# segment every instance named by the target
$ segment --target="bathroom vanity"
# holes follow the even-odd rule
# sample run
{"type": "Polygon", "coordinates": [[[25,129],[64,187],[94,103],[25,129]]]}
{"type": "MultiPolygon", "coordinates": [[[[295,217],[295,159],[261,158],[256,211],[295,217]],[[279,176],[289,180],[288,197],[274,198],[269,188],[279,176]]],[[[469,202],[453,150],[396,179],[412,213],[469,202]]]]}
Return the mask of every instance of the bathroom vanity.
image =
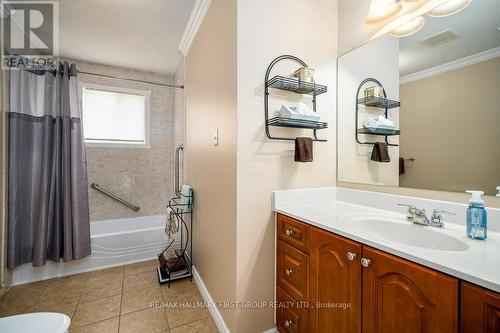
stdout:
{"type": "MultiPolygon", "coordinates": [[[[358,205],[357,200],[375,203],[384,201],[388,207],[396,206],[395,202],[426,204],[423,199],[395,196],[339,188],[331,189],[280,191],[274,193],[274,209],[276,213],[276,298],[280,305],[275,316],[279,332],[460,332],[500,332],[500,326],[500,251],[499,233],[491,232],[488,241],[474,241],[466,238],[464,229],[455,221],[445,221],[445,229],[413,225],[407,221],[404,214],[358,205]]],[[[427,201],[429,205],[436,205],[441,209],[452,209],[461,217],[464,205],[432,201],[427,201]]],[[[491,210],[492,223],[498,223],[499,210],[491,210]]]]}

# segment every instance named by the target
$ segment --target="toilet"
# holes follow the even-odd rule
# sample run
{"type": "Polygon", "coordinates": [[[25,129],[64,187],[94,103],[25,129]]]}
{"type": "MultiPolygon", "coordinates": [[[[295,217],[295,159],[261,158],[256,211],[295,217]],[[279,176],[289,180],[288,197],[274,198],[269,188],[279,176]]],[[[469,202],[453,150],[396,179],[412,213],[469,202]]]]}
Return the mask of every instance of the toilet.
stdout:
{"type": "Polygon", "coordinates": [[[37,313],[32,313],[17,315],[1,318],[0,319],[0,332],[5,333],[67,333],[71,322],[70,318],[66,314],[47,312],[39,312],[37,313]]]}

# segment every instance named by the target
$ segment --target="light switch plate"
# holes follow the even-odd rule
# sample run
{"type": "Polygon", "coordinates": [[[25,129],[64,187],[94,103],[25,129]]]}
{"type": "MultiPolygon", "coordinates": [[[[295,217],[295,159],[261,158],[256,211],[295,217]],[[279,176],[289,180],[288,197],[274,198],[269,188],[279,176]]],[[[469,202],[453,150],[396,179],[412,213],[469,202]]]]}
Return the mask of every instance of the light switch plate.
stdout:
{"type": "Polygon", "coordinates": [[[219,144],[219,129],[215,129],[213,133],[213,144],[214,146],[218,146],[219,144]]]}

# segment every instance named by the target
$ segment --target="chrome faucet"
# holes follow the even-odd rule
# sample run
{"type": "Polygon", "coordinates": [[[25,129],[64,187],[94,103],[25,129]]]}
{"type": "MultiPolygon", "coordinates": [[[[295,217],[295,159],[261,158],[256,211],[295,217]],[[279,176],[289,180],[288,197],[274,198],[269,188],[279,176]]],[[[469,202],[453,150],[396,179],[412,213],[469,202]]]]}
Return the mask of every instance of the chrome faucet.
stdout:
{"type": "Polygon", "coordinates": [[[420,209],[412,205],[402,204],[398,204],[398,206],[408,207],[407,216],[407,220],[418,225],[429,226],[440,228],[444,228],[443,218],[443,214],[452,215],[456,215],[456,214],[449,212],[441,210],[435,209],[432,214],[430,218],[427,217],[425,209],[420,209]]]}

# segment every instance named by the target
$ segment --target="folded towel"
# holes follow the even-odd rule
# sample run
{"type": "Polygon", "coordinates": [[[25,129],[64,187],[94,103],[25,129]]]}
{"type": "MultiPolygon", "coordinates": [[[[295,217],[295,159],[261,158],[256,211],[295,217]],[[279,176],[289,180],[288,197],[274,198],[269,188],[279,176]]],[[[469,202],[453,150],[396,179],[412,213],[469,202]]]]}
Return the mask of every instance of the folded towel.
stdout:
{"type": "Polygon", "coordinates": [[[384,142],[376,142],[374,145],[371,156],[371,160],[377,162],[390,162],[390,159],[388,149],[388,144],[384,142]]]}
{"type": "Polygon", "coordinates": [[[363,122],[363,126],[367,128],[371,128],[390,129],[396,129],[394,122],[384,117],[379,115],[377,119],[370,118],[366,120],[363,122]]]}
{"type": "Polygon", "coordinates": [[[295,162],[312,162],[313,160],[313,142],[312,138],[308,137],[297,137],[295,140],[295,156],[294,158],[295,162]]]}
{"type": "Polygon", "coordinates": [[[192,196],[193,192],[191,186],[183,184],[181,190],[181,198],[180,202],[182,206],[182,210],[186,212],[187,212],[191,211],[192,207],[192,196]]]}

